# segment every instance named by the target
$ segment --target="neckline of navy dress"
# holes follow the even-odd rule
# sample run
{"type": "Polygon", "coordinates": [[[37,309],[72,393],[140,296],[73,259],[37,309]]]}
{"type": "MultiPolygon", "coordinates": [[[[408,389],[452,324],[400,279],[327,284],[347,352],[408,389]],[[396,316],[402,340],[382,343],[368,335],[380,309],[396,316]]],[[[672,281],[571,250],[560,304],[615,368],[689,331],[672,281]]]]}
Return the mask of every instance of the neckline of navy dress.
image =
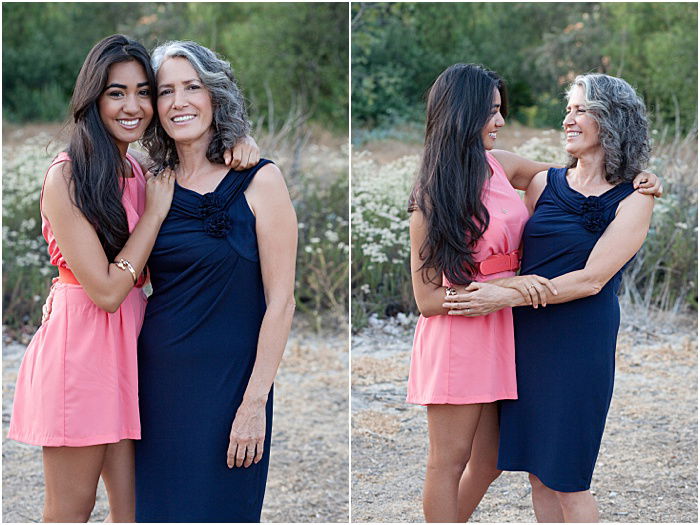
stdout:
{"type": "Polygon", "coordinates": [[[229,177],[231,173],[235,171],[235,170],[231,168],[228,171],[217,185],[213,191],[204,193],[200,193],[195,190],[181,186],[177,181],[177,178],[175,181],[175,188],[179,188],[186,191],[194,194],[202,198],[207,195],[216,193],[222,187],[224,183],[229,177]]]}
{"type": "Polygon", "coordinates": [[[605,207],[618,202],[623,198],[630,194],[634,189],[631,182],[624,182],[613,187],[598,195],[594,195],[586,196],[570,187],[566,175],[568,168],[550,168],[548,172],[547,181],[547,185],[556,196],[559,202],[564,205],[565,209],[573,213],[580,214],[584,212],[586,208],[592,206],[596,208],[605,207]]]}

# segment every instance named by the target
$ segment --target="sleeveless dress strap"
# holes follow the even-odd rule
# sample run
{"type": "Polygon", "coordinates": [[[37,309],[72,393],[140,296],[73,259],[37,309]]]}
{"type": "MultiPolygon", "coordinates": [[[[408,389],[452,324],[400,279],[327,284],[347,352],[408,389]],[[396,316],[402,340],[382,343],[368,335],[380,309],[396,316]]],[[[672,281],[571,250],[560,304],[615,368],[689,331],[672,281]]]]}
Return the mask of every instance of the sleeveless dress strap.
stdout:
{"type": "Polygon", "coordinates": [[[273,162],[267,159],[261,159],[257,165],[247,170],[231,174],[223,181],[219,189],[224,204],[224,208],[228,208],[247,188],[259,170],[264,166],[273,162]]]}

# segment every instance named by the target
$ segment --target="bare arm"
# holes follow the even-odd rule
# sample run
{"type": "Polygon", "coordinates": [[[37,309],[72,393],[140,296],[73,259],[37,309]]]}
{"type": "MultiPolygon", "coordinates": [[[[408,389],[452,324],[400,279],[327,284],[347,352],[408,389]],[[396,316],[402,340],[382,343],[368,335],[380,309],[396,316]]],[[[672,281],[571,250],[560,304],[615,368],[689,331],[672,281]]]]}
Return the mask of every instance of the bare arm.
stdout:
{"type": "MultiPolygon", "coordinates": [[[[62,254],[71,270],[90,298],[97,306],[109,312],[116,311],[134,285],[131,273],[118,268],[108,260],[95,230],[79,209],[72,202],[70,184],[70,164],[66,162],[53,166],[47,175],[44,191],[42,209],[49,221],[62,254]]],[[[129,260],[138,276],[142,272],[152,248],[161,225],[170,207],[174,185],[174,177],[149,178],[147,185],[147,202],[145,211],[124,247],[116,257],[129,260]]]]}
{"type": "MultiPolygon", "coordinates": [[[[448,310],[442,306],[444,302],[446,294],[446,287],[437,285],[431,282],[424,282],[423,277],[423,273],[420,268],[424,261],[420,258],[420,250],[427,236],[427,228],[424,215],[418,208],[411,213],[409,223],[411,250],[411,255],[410,260],[413,291],[415,300],[419,310],[424,317],[428,317],[436,315],[446,315],[448,310]]],[[[443,277],[439,274],[437,277],[441,283],[443,277]]]]}
{"type": "MultiPolygon", "coordinates": [[[[551,304],[562,303],[597,294],[605,285],[641,247],[646,237],[649,228],[653,206],[653,198],[635,192],[620,203],[616,216],[595,245],[583,269],[567,273],[551,280],[559,294],[547,296],[547,302],[551,304]]],[[[482,315],[509,306],[521,306],[525,304],[522,296],[514,289],[503,289],[493,284],[471,283],[469,297],[460,302],[449,314],[453,315],[482,315]],[[468,314],[466,308],[471,309],[468,314]]]]}
{"type": "Polygon", "coordinates": [[[231,430],[227,461],[229,468],[242,465],[246,467],[262,458],[265,433],[265,405],[280,363],[288,337],[295,307],[294,297],[295,267],[297,244],[297,219],[282,174],[275,165],[269,164],[260,169],[245,194],[256,217],[256,229],[265,297],[267,307],[261,325],[255,363],[240,406],[236,413],[231,430]],[[251,446],[255,453],[251,456],[251,446]]]}
{"type": "MultiPolygon", "coordinates": [[[[550,168],[561,168],[562,166],[558,164],[545,162],[538,162],[527,159],[509,151],[501,150],[492,150],[491,152],[498,162],[502,165],[507,176],[511,184],[515,189],[524,190],[528,189],[530,183],[536,175],[543,171],[546,172],[550,168]]],[[[633,181],[633,185],[640,193],[657,197],[663,196],[663,188],[660,180],[655,174],[648,172],[642,172],[637,175],[633,181]]]]}
{"type": "Polygon", "coordinates": [[[551,167],[559,168],[563,166],[552,163],[538,162],[527,159],[509,151],[501,150],[492,150],[491,152],[498,162],[502,165],[507,176],[511,184],[515,189],[526,190],[534,176],[540,172],[545,172],[551,167]]]}

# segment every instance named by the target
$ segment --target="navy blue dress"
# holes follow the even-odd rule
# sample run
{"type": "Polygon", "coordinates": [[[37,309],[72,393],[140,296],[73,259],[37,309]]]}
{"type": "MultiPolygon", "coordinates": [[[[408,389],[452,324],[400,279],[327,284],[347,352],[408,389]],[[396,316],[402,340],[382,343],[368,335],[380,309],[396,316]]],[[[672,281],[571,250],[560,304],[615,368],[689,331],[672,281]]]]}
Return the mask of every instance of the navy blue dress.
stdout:
{"type": "Polygon", "coordinates": [[[259,331],[266,308],[257,245],[254,217],[243,194],[258,170],[270,161],[264,160],[248,171],[229,171],[215,191],[203,195],[176,184],[171,208],[161,228],[148,262],[154,292],[149,299],[138,346],[140,410],[142,437],[136,444],[136,520],[142,522],[259,522],[267,476],[272,418],[272,392],[266,405],[267,425],[264,456],[260,462],[247,468],[227,468],[227,452],[231,427],[237,409],[240,404],[255,362],[259,331]]]}
{"type": "MultiPolygon", "coordinates": [[[[550,489],[563,492],[575,492],[589,489],[613,391],[616,339],[619,326],[619,307],[617,295],[624,267],[596,295],[560,304],[551,304],[544,308],[521,307],[513,309],[515,340],[518,399],[500,402],[500,435],[498,468],[503,470],[526,471],[535,474],[550,489]]],[[[618,203],[634,191],[632,183],[623,183],[598,196],[586,197],[571,188],[566,178],[566,169],[550,169],[547,175],[547,184],[523,233],[522,274],[536,274],[550,279],[584,267],[591,251],[607,226],[613,219],[618,203]]]]}

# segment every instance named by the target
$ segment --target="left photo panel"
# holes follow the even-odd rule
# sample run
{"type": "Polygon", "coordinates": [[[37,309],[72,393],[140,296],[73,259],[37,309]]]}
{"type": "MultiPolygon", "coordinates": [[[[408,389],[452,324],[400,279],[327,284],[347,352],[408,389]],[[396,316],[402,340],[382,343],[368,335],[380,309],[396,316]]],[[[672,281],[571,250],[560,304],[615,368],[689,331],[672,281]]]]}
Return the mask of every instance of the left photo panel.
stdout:
{"type": "Polygon", "coordinates": [[[349,522],[348,319],[349,315],[348,128],[348,3],[182,3],[3,3],[2,10],[3,371],[2,512],[4,522],[349,522]]]}

